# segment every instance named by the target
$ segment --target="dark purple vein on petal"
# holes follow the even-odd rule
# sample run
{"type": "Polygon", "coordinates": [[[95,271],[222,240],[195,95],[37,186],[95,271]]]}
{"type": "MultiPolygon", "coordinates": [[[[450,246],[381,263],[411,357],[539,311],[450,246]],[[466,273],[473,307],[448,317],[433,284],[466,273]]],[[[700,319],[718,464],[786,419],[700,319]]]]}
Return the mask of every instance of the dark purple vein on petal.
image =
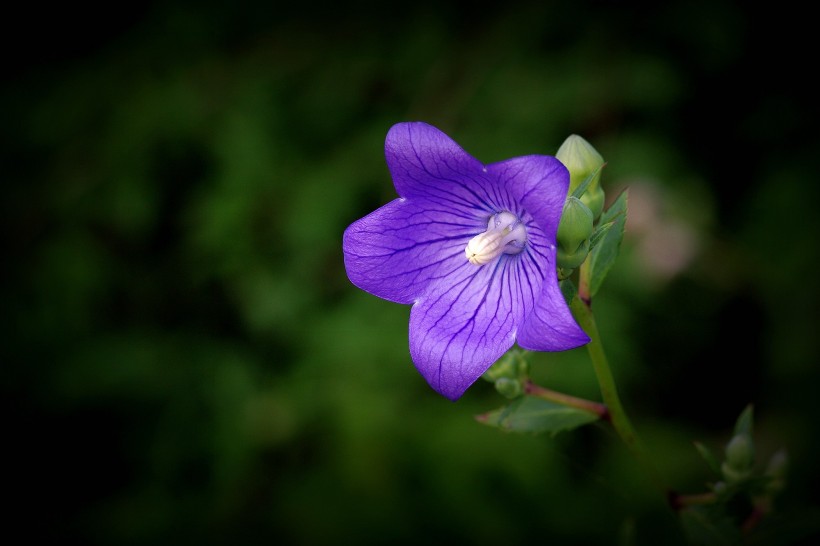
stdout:
{"type": "MultiPolygon", "coordinates": [[[[465,190],[482,204],[485,209],[494,210],[494,207],[462,182],[451,178],[446,177],[441,174],[441,164],[443,164],[460,176],[464,176],[464,174],[449,167],[444,159],[433,162],[437,165],[438,174],[434,174],[421,157],[412,138],[412,133],[409,137],[410,146],[418,162],[424,172],[433,179],[450,182],[465,190]]],[[[439,188],[434,188],[445,193],[456,196],[457,194],[452,193],[439,188]]],[[[457,196],[469,204],[474,208],[477,208],[474,203],[470,203],[461,196],[457,196]]],[[[429,184],[425,184],[411,176],[413,180],[429,188],[429,184]]]]}
{"type": "MultiPolygon", "coordinates": [[[[451,335],[441,355],[438,366],[438,376],[439,386],[441,380],[442,362],[449,349],[450,345],[454,342],[455,338],[465,330],[470,325],[471,331],[468,335],[468,340],[475,328],[475,318],[481,308],[486,302],[487,295],[491,287],[497,271],[498,267],[497,263],[488,282],[481,300],[470,318],[458,331],[451,335]]],[[[447,312],[451,310],[456,301],[457,302],[469,284],[464,288],[448,307],[447,312]]],[[[463,365],[464,359],[464,347],[462,347],[461,354],[461,362],[463,365]]],[[[470,282],[478,275],[474,275],[468,278],[470,282]]],[[[446,312],[436,321],[435,326],[444,316],[446,312]]]]}

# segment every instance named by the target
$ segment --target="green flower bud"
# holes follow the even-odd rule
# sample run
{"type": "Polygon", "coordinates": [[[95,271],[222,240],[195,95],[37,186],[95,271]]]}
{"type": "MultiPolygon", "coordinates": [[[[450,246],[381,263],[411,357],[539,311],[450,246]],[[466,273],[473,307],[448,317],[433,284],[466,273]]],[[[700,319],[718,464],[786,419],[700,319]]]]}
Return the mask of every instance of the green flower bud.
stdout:
{"type": "Polygon", "coordinates": [[[747,470],[752,467],[754,458],[754,447],[750,437],[746,434],[738,434],[732,438],[726,447],[726,463],[735,469],[741,471],[747,470]]]}
{"type": "Polygon", "coordinates": [[[595,173],[594,177],[581,198],[585,205],[592,211],[594,220],[598,218],[602,212],[605,198],[604,192],[600,185],[601,169],[605,162],[603,158],[591,144],[578,135],[570,135],[562,144],[554,156],[566,166],[570,174],[570,182],[569,195],[591,175],[595,173]]]}
{"type": "Polygon", "coordinates": [[[729,484],[736,484],[745,481],[751,474],[751,470],[740,471],[728,464],[728,461],[721,464],[721,471],[725,480],[729,484]]]}
{"type": "Polygon", "coordinates": [[[486,381],[495,382],[502,378],[516,378],[518,374],[516,358],[514,353],[510,351],[503,356],[490,367],[482,376],[486,381]]]}
{"type": "Polygon", "coordinates": [[[788,455],[784,449],[780,449],[772,456],[767,467],[766,475],[779,478],[784,478],[788,468],[788,455]]]}
{"type": "Polygon", "coordinates": [[[557,262],[559,270],[561,270],[563,278],[567,278],[571,275],[572,271],[581,265],[586,258],[589,252],[589,240],[582,242],[582,245],[577,248],[575,252],[566,252],[559,244],[557,251],[557,262]]]}
{"type": "Polygon", "coordinates": [[[728,483],[738,483],[744,481],[751,475],[754,458],[754,447],[751,439],[747,433],[734,435],[725,448],[726,459],[721,466],[721,472],[728,483]]]}
{"type": "Polygon", "coordinates": [[[519,380],[506,377],[501,377],[495,383],[495,388],[500,394],[510,399],[517,398],[523,394],[523,386],[519,380]]]}
{"type": "MultiPolygon", "coordinates": [[[[592,211],[594,219],[597,220],[601,215],[603,210],[605,199],[605,194],[600,185],[593,189],[588,187],[581,197],[582,202],[592,211]]],[[[600,176],[599,174],[596,178],[600,176]]]]}
{"type": "Polygon", "coordinates": [[[482,376],[486,381],[495,382],[502,378],[517,379],[528,376],[529,368],[529,364],[527,360],[519,350],[512,349],[506,353],[487,370],[482,376]]]}
{"type": "Polygon", "coordinates": [[[785,485],[785,479],[788,467],[788,457],[786,451],[782,449],[776,452],[771,458],[767,467],[765,474],[770,480],[766,487],[767,492],[772,493],[778,493],[784,489],[785,485]]]}
{"type": "Polygon", "coordinates": [[[570,196],[565,202],[557,233],[557,264],[559,268],[571,270],[581,265],[589,252],[589,239],[593,232],[593,214],[583,202],[577,198],[570,196]]]}
{"type": "MultiPolygon", "coordinates": [[[[575,269],[570,269],[559,267],[556,269],[559,281],[562,281],[571,277],[571,276],[575,269]]],[[[566,255],[562,255],[562,259],[565,263],[573,261],[571,258],[567,258],[566,255]]],[[[559,248],[558,253],[563,253],[559,248]]]]}

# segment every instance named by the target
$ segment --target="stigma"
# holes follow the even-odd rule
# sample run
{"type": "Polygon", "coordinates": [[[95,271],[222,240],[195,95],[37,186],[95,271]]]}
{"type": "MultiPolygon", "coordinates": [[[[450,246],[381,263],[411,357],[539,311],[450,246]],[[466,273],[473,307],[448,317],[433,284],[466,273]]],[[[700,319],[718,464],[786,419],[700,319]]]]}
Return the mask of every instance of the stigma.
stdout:
{"type": "Polygon", "coordinates": [[[502,254],[517,254],[524,249],[527,238],[526,229],[517,216],[509,212],[501,212],[490,217],[486,231],[475,236],[468,243],[465,249],[466,257],[471,264],[480,266],[489,263],[502,254]]]}

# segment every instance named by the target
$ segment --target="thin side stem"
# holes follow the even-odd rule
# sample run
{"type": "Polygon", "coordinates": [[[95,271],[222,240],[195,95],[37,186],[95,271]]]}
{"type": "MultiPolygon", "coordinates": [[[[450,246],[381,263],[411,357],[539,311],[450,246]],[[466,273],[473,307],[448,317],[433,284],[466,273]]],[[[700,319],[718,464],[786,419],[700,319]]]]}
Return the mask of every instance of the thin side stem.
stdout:
{"type": "Polygon", "coordinates": [[[537,385],[528,379],[524,385],[524,392],[528,395],[557,403],[566,406],[571,407],[592,413],[596,415],[601,419],[607,421],[611,419],[606,405],[596,402],[572,396],[537,385]]]}
{"type": "Polygon", "coordinates": [[[586,306],[590,307],[591,303],[590,286],[590,260],[586,259],[582,264],[579,270],[578,279],[578,290],[577,295],[586,306]]]}
{"type": "Polygon", "coordinates": [[[670,506],[675,510],[678,511],[687,507],[693,506],[710,504],[715,502],[717,498],[716,494],[712,492],[684,495],[670,492],[668,501],[670,506]]]}
{"type": "Polygon", "coordinates": [[[590,306],[579,297],[574,297],[571,303],[571,308],[579,324],[592,340],[586,345],[598,381],[604,403],[609,410],[610,420],[616,432],[634,457],[648,473],[653,484],[666,495],[668,490],[651,460],[647,455],[643,446],[623,407],[620,400],[613,375],[602,345],[599,332],[590,306]]]}

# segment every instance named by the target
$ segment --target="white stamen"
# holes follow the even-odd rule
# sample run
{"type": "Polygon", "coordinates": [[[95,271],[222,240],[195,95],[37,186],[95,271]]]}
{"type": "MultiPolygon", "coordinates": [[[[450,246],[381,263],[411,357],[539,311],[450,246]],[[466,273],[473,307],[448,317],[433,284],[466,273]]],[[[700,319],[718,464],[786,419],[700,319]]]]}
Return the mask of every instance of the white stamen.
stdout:
{"type": "Polygon", "coordinates": [[[473,237],[466,246],[465,253],[469,262],[475,265],[484,265],[492,261],[503,253],[514,254],[521,252],[525,245],[527,238],[526,229],[517,216],[509,212],[501,212],[491,217],[488,223],[487,231],[473,237]]]}

